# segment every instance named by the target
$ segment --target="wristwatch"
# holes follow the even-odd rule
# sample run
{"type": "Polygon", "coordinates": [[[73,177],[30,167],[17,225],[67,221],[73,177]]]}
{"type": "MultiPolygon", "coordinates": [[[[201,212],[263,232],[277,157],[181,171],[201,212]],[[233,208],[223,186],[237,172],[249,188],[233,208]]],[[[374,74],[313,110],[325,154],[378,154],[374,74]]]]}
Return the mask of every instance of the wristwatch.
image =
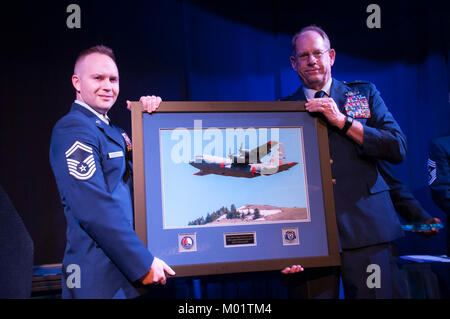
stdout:
{"type": "Polygon", "coordinates": [[[344,126],[342,129],[342,133],[346,134],[349,129],[352,125],[353,121],[353,118],[348,116],[346,116],[346,118],[344,126]]]}

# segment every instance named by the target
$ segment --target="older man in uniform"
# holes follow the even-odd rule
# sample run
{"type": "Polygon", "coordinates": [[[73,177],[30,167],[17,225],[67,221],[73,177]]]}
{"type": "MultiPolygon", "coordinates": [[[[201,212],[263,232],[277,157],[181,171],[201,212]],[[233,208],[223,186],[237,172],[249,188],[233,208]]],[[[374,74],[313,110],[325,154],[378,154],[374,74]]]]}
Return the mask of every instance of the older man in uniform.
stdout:
{"type": "MultiPolygon", "coordinates": [[[[67,241],[63,263],[62,298],[131,298],[139,295],[137,289],[141,284],[157,283],[166,284],[166,271],[170,276],[175,274],[171,268],[161,260],[153,256],[138,237],[133,228],[133,212],[131,176],[131,142],[125,132],[111,123],[107,113],[115,102],[119,93],[119,75],[112,50],[103,46],[96,46],[82,52],[76,60],[72,82],[76,92],[76,99],[68,113],[56,123],[52,134],[50,152],[50,162],[54,173],[64,209],[67,225],[67,241]]],[[[162,100],[157,96],[145,96],[140,99],[148,113],[154,111],[162,100]]]]}
{"type": "Polygon", "coordinates": [[[303,85],[294,93],[283,100],[307,100],[306,110],[315,116],[322,118],[328,126],[330,155],[333,160],[332,172],[336,182],[334,189],[336,211],[341,250],[341,272],[346,298],[384,298],[401,297],[401,282],[392,289],[392,283],[396,281],[398,271],[395,260],[392,241],[403,235],[398,217],[389,195],[389,187],[378,171],[376,161],[381,159],[394,163],[400,163],[406,155],[406,139],[399,126],[387,108],[375,86],[368,82],[343,83],[331,77],[331,68],[335,62],[336,52],[331,48],[329,38],[323,30],[315,26],[310,26],[303,29],[295,35],[292,42],[293,52],[291,59],[292,68],[297,72],[303,85]],[[376,270],[380,280],[371,281],[370,274],[376,270]]]}

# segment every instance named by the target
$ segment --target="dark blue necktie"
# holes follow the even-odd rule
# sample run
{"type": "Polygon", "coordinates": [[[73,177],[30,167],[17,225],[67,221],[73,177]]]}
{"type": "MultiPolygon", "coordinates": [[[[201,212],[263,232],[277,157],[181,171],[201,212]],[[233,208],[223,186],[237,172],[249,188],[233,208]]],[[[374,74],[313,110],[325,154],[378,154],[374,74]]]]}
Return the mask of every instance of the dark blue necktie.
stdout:
{"type": "Polygon", "coordinates": [[[314,96],[314,98],[320,98],[324,97],[325,93],[324,91],[317,91],[314,96]]]}

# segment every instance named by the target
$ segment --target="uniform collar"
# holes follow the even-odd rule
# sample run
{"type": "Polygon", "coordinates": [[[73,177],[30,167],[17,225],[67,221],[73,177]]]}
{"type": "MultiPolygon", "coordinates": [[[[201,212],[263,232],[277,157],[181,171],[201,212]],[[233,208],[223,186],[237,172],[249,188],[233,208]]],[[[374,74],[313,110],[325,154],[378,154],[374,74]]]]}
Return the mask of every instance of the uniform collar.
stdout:
{"type": "Polygon", "coordinates": [[[110,124],[110,120],[108,116],[106,114],[104,115],[101,114],[96,111],[91,107],[87,104],[79,100],[76,100],[73,102],[81,106],[95,114],[101,120],[108,125],[110,124]]]}
{"type": "Polygon", "coordinates": [[[88,117],[90,121],[91,121],[105,134],[111,139],[119,145],[124,147],[125,143],[124,138],[121,132],[121,130],[112,124],[107,124],[99,118],[97,114],[88,108],[81,104],[78,103],[81,101],[75,101],[72,105],[72,109],[70,110],[75,110],[83,114],[88,117]]]}
{"type": "MultiPolygon", "coordinates": [[[[311,89],[304,86],[303,85],[303,89],[306,99],[309,100],[313,98],[314,98],[315,93],[319,91],[317,90],[311,89]]],[[[331,91],[332,79],[330,76],[330,78],[321,90],[322,91],[323,91],[329,96],[331,95],[331,91]]]]}

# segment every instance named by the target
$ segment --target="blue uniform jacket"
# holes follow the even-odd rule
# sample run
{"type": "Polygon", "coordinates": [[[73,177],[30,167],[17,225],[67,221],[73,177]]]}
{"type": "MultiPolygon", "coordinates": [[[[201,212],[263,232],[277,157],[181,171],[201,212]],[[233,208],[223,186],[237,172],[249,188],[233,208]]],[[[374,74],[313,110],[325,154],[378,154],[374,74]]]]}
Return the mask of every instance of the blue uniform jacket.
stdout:
{"type": "Polygon", "coordinates": [[[442,137],[436,138],[431,141],[429,149],[429,156],[428,167],[430,176],[429,181],[429,185],[431,190],[431,194],[434,201],[445,213],[450,214],[450,136],[444,136],[442,137]]]}
{"type": "Polygon", "coordinates": [[[419,201],[415,199],[415,198],[406,185],[396,177],[392,166],[387,161],[377,161],[378,169],[381,175],[388,185],[390,189],[390,195],[396,211],[407,223],[425,223],[427,219],[431,218],[427,211],[423,208],[419,201]]]}
{"type": "Polygon", "coordinates": [[[153,261],[153,256],[138,237],[133,228],[133,215],[132,188],[130,180],[131,168],[127,160],[126,143],[121,129],[103,122],[93,113],[74,102],[69,113],[56,123],[52,133],[50,152],[50,161],[56,180],[64,210],[67,224],[67,241],[63,263],[63,298],[93,298],[134,297],[138,294],[133,284],[149,270],[153,261]],[[73,277],[75,273],[71,265],[78,265],[80,272],[79,281],[73,277]]]}
{"type": "MultiPolygon", "coordinates": [[[[347,84],[333,79],[330,95],[334,100],[342,113],[351,116],[364,126],[364,141],[361,147],[356,143],[333,126],[328,125],[328,133],[330,152],[330,156],[333,160],[332,173],[336,181],[334,188],[335,205],[341,249],[352,249],[391,241],[404,235],[399,220],[389,195],[389,187],[377,169],[376,160],[380,159],[395,163],[400,163],[406,155],[406,139],[399,126],[387,108],[378,91],[373,84],[366,82],[351,83],[347,84]]],[[[282,100],[306,100],[302,86],[296,92],[282,100]]]]}

